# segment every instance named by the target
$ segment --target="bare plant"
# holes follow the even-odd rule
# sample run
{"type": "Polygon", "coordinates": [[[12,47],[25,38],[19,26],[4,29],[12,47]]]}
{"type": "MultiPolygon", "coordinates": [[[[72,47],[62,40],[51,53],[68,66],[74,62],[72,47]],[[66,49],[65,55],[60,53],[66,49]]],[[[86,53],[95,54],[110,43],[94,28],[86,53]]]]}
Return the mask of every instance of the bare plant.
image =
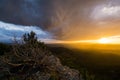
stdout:
{"type": "MultiPolygon", "coordinates": [[[[47,50],[46,49],[46,48],[43,42],[38,42],[37,39],[36,34],[32,31],[31,33],[25,34],[23,35],[22,44],[19,44],[15,39],[15,43],[12,47],[12,51],[8,53],[0,58],[3,64],[2,63],[2,67],[3,65],[8,68],[8,72],[11,73],[8,75],[17,75],[15,74],[20,75],[20,74],[24,75],[24,78],[26,78],[26,77],[31,75],[38,71],[46,69],[45,68],[45,66],[42,61],[43,61],[43,58],[48,55],[49,55],[49,51],[47,50]],[[41,68],[44,67],[44,69],[41,68]]],[[[2,68],[4,68],[3,66],[2,68]]]]}

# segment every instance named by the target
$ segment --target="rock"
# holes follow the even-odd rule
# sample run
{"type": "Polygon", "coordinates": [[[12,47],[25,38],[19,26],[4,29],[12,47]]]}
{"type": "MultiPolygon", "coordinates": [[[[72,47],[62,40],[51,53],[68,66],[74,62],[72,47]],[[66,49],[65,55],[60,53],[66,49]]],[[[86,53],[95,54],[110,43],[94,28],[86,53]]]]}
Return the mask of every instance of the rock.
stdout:
{"type": "Polygon", "coordinates": [[[31,78],[34,80],[49,80],[50,78],[50,74],[42,73],[41,74],[38,70],[38,72],[32,75],[32,78],[30,75],[30,79],[31,78]]]}
{"type": "Polygon", "coordinates": [[[53,70],[57,72],[58,72],[58,74],[59,80],[82,80],[80,76],[80,75],[79,71],[74,69],[70,69],[70,68],[62,65],[59,59],[60,58],[58,58],[53,55],[49,56],[48,56],[44,63],[45,63],[45,65],[49,66],[49,69],[53,70]]]}
{"type": "Polygon", "coordinates": [[[60,58],[58,58],[53,55],[50,56],[46,56],[45,59],[43,57],[44,61],[43,59],[43,64],[47,66],[48,68],[48,72],[47,73],[45,72],[41,72],[39,71],[31,76],[29,77],[32,78],[34,80],[52,80],[50,79],[52,76],[51,72],[53,71],[56,72],[55,76],[53,76],[59,78],[57,79],[53,79],[56,80],[83,80],[81,77],[81,76],[78,70],[72,69],[68,68],[70,67],[64,66],[62,65],[59,59],[60,58]]]}
{"type": "MultiPolygon", "coordinates": [[[[0,72],[3,70],[4,67],[4,70],[8,72],[10,78],[11,77],[18,77],[18,79],[16,80],[84,80],[81,77],[81,75],[78,70],[72,69],[66,66],[63,66],[60,61],[57,57],[51,54],[48,55],[48,53],[44,54],[44,51],[39,50],[39,48],[35,49],[34,48],[30,48],[30,51],[29,48],[27,48],[24,52],[26,53],[24,53],[25,55],[28,51],[28,49],[31,53],[32,54],[28,56],[24,55],[18,57],[17,55],[16,57],[16,54],[11,55],[7,54],[9,55],[4,55],[4,58],[3,59],[7,57],[5,56],[10,57],[5,60],[7,60],[11,63],[7,64],[1,60],[0,59],[0,64],[2,67],[1,69],[0,67],[0,72]],[[6,66],[3,66],[4,65],[6,66]]],[[[1,77],[5,75],[1,75],[4,72],[0,73],[0,76],[1,77]]],[[[21,53],[21,52],[22,51],[18,52],[21,53]]]]}
{"type": "Polygon", "coordinates": [[[63,72],[64,73],[59,74],[61,75],[61,80],[80,80],[79,77],[80,79],[79,71],[72,69],[71,69],[67,67],[63,67],[65,68],[63,72]]]}

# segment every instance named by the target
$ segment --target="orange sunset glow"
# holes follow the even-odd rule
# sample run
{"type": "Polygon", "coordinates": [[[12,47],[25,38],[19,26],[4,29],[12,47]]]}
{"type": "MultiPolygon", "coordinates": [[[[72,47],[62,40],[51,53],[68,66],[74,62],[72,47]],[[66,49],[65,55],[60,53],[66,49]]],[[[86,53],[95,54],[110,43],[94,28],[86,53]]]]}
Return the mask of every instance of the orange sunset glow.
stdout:
{"type": "Polygon", "coordinates": [[[44,42],[49,43],[57,43],[61,44],[59,43],[64,44],[69,44],[80,43],[84,43],[97,44],[120,44],[120,39],[118,37],[120,36],[113,36],[109,37],[104,37],[99,39],[87,40],[64,40],[66,41],[60,40],[48,40],[47,42],[47,40],[44,42]]]}

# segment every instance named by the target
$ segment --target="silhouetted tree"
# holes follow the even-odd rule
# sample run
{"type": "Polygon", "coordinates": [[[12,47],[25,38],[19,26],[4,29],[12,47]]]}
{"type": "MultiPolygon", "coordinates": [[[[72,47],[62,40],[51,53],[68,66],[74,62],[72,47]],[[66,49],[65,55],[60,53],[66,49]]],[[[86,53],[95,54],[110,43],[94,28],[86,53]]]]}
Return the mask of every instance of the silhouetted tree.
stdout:
{"type": "Polygon", "coordinates": [[[31,32],[26,34],[26,32],[23,36],[23,42],[24,42],[26,46],[27,44],[30,48],[30,46],[34,47],[38,47],[42,49],[46,49],[46,47],[44,43],[45,42],[38,41],[38,39],[35,32],[31,31],[31,32]]]}
{"type": "Polygon", "coordinates": [[[27,34],[25,33],[23,36],[23,41],[26,43],[31,44],[35,44],[37,41],[37,37],[35,32],[31,31],[31,32],[27,34]]]}

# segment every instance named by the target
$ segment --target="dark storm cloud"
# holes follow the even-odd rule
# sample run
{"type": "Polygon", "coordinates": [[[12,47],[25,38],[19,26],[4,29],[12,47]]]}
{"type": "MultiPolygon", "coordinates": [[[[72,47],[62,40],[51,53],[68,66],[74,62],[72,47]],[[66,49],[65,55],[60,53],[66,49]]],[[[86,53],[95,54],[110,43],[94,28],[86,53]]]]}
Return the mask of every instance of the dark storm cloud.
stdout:
{"type": "Polygon", "coordinates": [[[0,20],[7,22],[15,23],[15,24],[30,25],[37,25],[41,26],[41,23],[46,23],[47,21],[47,19],[50,14],[51,4],[49,0],[0,0],[0,20]]]}
{"type": "Polygon", "coordinates": [[[27,25],[32,25],[41,26],[41,28],[50,32],[54,34],[54,36],[58,39],[81,39],[90,38],[91,36],[95,36],[101,34],[105,34],[105,31],[102,30],[109,30],[109,28],[100,28],[101,24],[103,25],[101,26],[108,26],[107,23],[116,22],[116,21],[119,22],[119,16],[115,17],[116,13],[116,12],[119,13],[119,9],[120,1],[118,0],[0,0],[0,20],[3,21],[12,23],[16,24],[27,25]],[[110,12],[111,14],[110,16],[107,12],[110,12]],[[112,9],[116,11],[112,12],[111,11],[113,10],[112,9]],[[112,19],[114,20],[111,21],[111,18],[112,19]],[[115,13],[115,15],[113,14],[114,13],[115,13]],[[110,20],[108,20],[109,18],[110,20]],[[97,34],[96,32],[97,30],[97,34]]]}
{"type": "MultiPolygon", "coordinates": [[[[51,23],[51,17],[55,17],[60,14],[60,16],[62,15],[67,17],[67,15],[69,16],[70,14],[70,17],[76,15],[76,14],[78,15],[81,9],[81,8],[86,7],[83,5],[92,5],[92,3],[94,0],[89,1],[87,0],[0,0],[0,20],[1,20],[13,23],[29,25],[44,25],[42,24],[46,25],[51,23]]],[[[94,4],[95,3],[98,1],[96,0],[95,0],[94,4]]]]}

